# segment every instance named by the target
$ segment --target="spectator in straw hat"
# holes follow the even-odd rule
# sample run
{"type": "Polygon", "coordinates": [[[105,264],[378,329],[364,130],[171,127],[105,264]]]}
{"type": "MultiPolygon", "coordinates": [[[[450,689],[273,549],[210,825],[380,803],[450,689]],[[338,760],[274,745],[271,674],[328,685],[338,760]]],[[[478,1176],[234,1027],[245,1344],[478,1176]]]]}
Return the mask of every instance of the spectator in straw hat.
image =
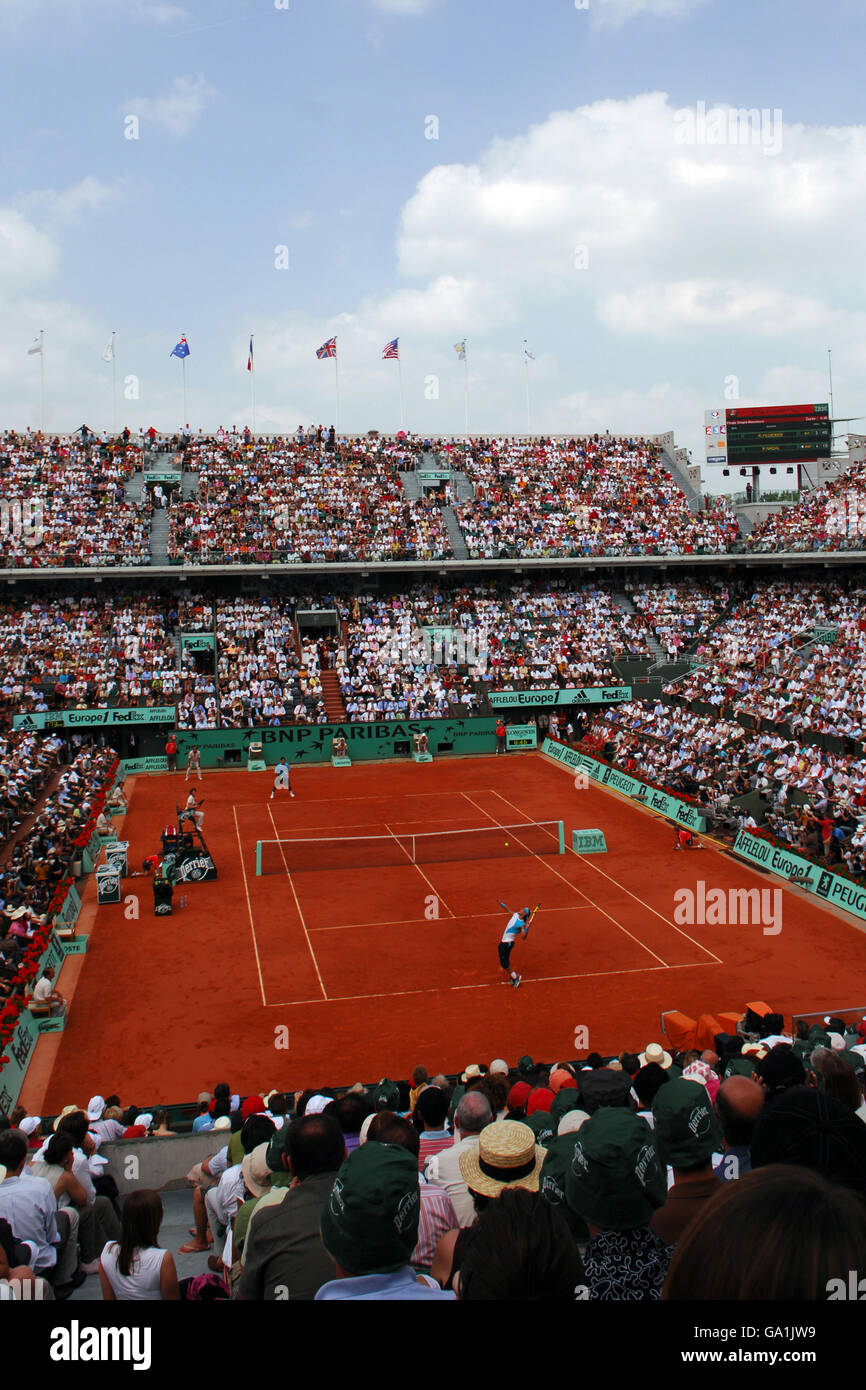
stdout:
{"type": "Polygon", "coordinates": [[[590,1300],[638,1301],[659,1299],[672,1252],[649,1227],[653,1213],[665,1200],[666,1182],[649,1126],[636,1115],[620,1107],[603,1107],[582,1125],[575,1142],[573,1158],[564,1178],[567,1205],[588,1224],[591,1238],[583,1261],[590,1300]]]}
{"type": "Polygon", "coordinates": [[[673,1060],[671,1055],[658,1043],[649,1043],[644,1052],[639,1055],[639,1062],[641,1067],[654,1063],[660,1065],[664,1070],[668,1070],[672,1065],[673,1060]]]}
{"type": "MultiPolygon", "coordinates": [[[[507,1188],[522,1188],[532,1192],[538,1192],[541,1170],[545,1157],[545,1149],[536,1143],[536,1137],[530,1126],[518,1121],[504,1120],[486,1125],[482,1130],[477,1144],[467,1148],[458,1158],[459,1169],[476,1217],[507,1188]]],[[[444,1235],[437,1248],[431,1272],[445,1288],[451,1288],[467,1245],[470,1228],[464,1227],[444,1235]]]]}

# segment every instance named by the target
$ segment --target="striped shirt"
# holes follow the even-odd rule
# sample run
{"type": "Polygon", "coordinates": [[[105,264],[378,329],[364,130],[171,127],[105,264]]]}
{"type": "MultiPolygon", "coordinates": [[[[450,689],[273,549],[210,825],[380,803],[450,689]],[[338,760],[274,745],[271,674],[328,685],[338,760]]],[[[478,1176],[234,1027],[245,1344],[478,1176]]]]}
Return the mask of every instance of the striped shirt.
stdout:
{"type": "Polygon", "coordinates": [[[460,1223],[450,1198],[443,1189],[427,1181],[419,1173],[420,1193],[420,1211],[418,1240],[410,1262],[415,1266],[430,1267],[439,1241],[444,1234],[459,1227],[460,1223]]]}
{"type": "Polygon", "coordinates": [[[419,1173],[423,1171],[425,1161],[432,1155],[452,1146],[454,1142],[454,1136],[446,1130],[423,1132],[420,1138],[420,1150],[418,1163],[419,1173]]]}

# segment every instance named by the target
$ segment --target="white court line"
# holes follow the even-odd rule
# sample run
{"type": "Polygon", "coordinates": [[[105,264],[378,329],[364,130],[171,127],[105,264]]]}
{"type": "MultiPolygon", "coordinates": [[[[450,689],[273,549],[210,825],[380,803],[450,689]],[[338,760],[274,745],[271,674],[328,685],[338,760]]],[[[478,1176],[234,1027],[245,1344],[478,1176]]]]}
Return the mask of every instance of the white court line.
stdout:
{"type": "Polygon", "coordinates": [[[449,906],[437,891],[429,878],[415,861],[409,856],[408,852],[402,844],[396,834],[387,823],[382,822],[406,855],[407,860],[411,866],[417,870],[431,890],[432,895],[437,902],[441,901],[448,911],[451,917],[455,917],[454,913],[449,906]]]}
{"type": "MultiPolygon", "coordinates": [[[[669,965],[660,956],[630,932],[610,914],[569,881],[542,857],[531,851],[534,858],[569,887],[574,892],[585,898],[596,910],[605,916],[621,931],[664,967],[669,965]]],[[[506,828],[503,823],[497,821],[492,814],[483,810],[471,797],[468,793],[462,793],[481,813],[487,815],[490,820],[502,829],[506,828]]],[[[515,806],[519,814],[526,814],[515,806]]],[[[531,821],[526,824],[535,824],[531,821]]]]}
{"type": "MultiPolygon", "coordinates": [[[[286,871],[288,881],[292,891],[299,917],[302,926],[321,990],[325,1000],[328,998],[304,918],[295,888],[294,883],[283,853],[281,848],[281,854],[286,871]]],[[[274,830],[278,837],[276,825],[273,820],[273,816],[269,804],[267,808],[274,830]]]]}
{"type": "MultiPolygon", "coordinates": [[[[340,924],[318,927],[310,927],[311,932],[331,931],[361,928],[374,928],[391,925],[412,925],[419,924],[432,919],[396,919],[379,922],[340,924]]],[[[468,920],[494,918],[498,919],[502,916],[499,911],[488,913],[460,914],[455,916],[455,920],[468,920]]],[[[547,908],[547,912],[571,912],[587,910],[593,905],[589,903],[584,904],[547,908]]]]}
{"type": "MultiPolygon", "coordinates": [[[[718,956],[679,928],[678,926],[660,913],[595,864],[589,856],[578,855],[580,859],[590,867],[613,883],[654,915],[700,950],[711,957],[718,964],[724,963],[718,956]]],[[[493,792],[497,797],[520,814],[526,814],[513,803],[498,792],[493,792]]]]}
{"type": "Polygon", "coordinates": [[[263,1005],[267,1007],[267,1002],[263,982],[261,966],[250,900],[242,846],[236,812],[235,810],[234,817],[245,892],[257,971],[263,1005]]]}
{"type": "MultiPolygon", "coordinates": [[[[459,797],[464,793],[452,790],[448,791],[404,792],[390,796],[386,793],[359,797],[299,798],[296,791],[296,799],[300,800],[302,807],[307,805],[373,801],[380,801],[392,804],[396,800],[402,800],[412,797],[425,798],[437,796],[459,797]]],[[[257,801],[253,803],[235,803],[239,808],[254,807],[261,808],[261,802],[257,801]]],[[[491,789],[470,789],[474,793],[486,792],[491,789]]],[[[292,764],[292,772],[296,770],[298,764],[292,764]]]]}
{"type": "MultiPolygon", "coordinates": [[[[287,1001],[265,1007],[290,1007],[313,1004],[347,1002],[431,994],[472,989],[500,989],[507,980],[500,980],[493,982],[481,982],[477,984],[439,987],[435,986],[401,991],[341,996],[331,996],[328,1000],[314,999],[295,1001],[287,1001]]],[[[712,968],[712,962],[698,962],[679,965],[642,966],[618,970],[586,972],[552,977],[523,977],[524,984],[551,981],[561,981],[622,975],[635,973],[642,974],[657,971],[696,968],[712,968]]]]}

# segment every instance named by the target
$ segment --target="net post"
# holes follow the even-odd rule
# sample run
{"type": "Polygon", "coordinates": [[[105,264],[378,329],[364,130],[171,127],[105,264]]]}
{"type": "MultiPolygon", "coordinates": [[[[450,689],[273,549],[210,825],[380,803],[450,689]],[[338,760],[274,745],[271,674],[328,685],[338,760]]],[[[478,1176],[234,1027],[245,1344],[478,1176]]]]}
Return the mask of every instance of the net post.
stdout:
{"type": "Polygon", "coordinates": [[[558,823],[558,838],[559,844],[558,853],[561,855],[565,853],[564,823],[561,819],[558,823]]]}
{"type": "Polygon", "coordinates": [[[262,843],[259,839],[256,843],[256,876],[261,876],[262,872],[262,843]]]}

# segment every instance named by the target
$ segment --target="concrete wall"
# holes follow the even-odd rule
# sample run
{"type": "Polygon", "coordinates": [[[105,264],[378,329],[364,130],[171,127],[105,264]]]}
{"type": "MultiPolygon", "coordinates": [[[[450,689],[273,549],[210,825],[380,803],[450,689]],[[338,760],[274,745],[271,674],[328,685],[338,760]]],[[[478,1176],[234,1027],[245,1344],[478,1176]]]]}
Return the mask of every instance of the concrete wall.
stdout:
{"type": "Polygon", "coordinates": [[[191,1168],[209,1155],[216,1153],[231,1137],[231,1131],[223,1130],[216,1132],[114,1141],[101,1144],[99,1154],[109,1160],[104,1170],[116,1180],[121,1196],[137,1188],[151,1188],[157,1191],[190,1187],[185,1176],[191,1168]]]}

